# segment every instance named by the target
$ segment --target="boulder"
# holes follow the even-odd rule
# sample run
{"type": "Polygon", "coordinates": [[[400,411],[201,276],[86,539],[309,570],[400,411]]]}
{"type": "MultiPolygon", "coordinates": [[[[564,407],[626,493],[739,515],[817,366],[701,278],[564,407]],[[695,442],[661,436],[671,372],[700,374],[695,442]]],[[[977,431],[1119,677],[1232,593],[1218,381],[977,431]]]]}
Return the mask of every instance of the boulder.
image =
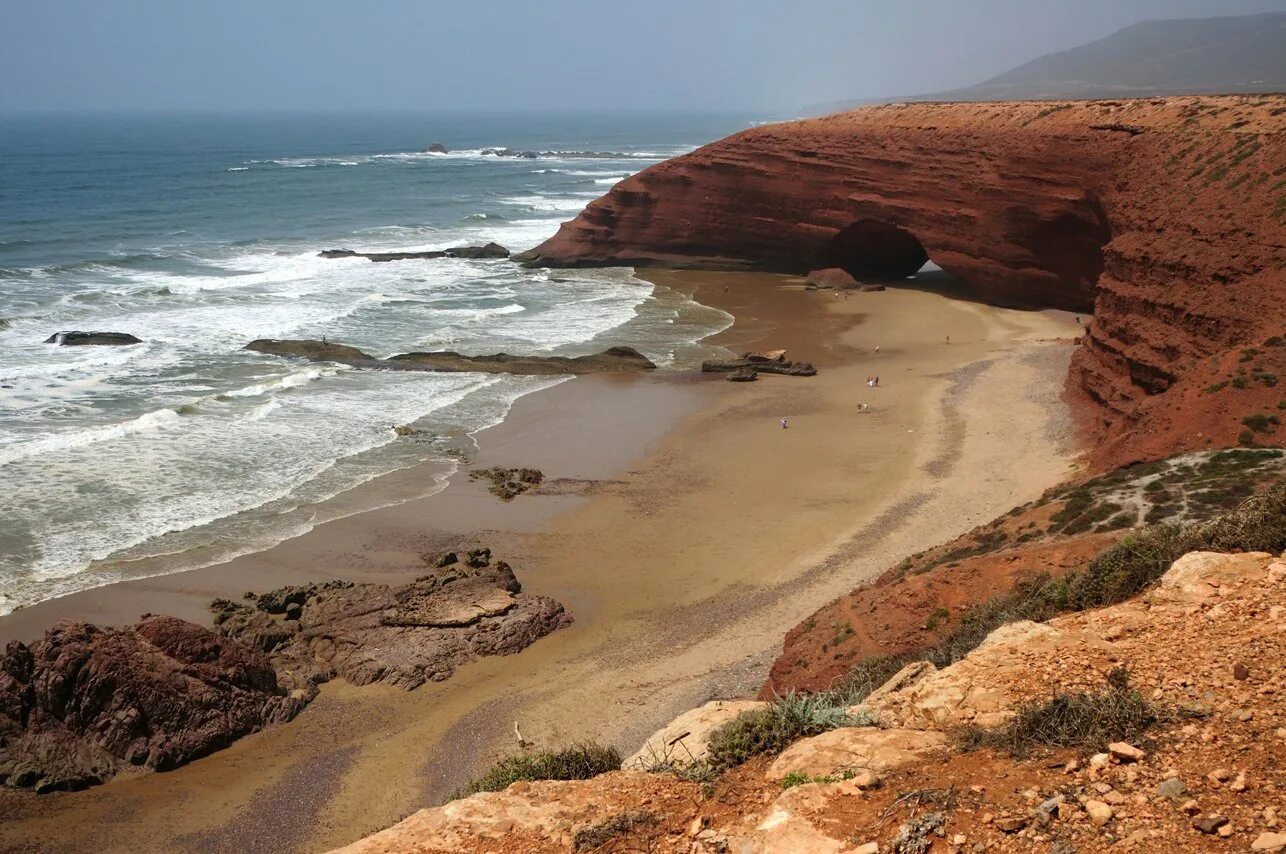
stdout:
{"type": "Polygon", "coordinates": [[[847,771],[887,772],[917,761],[944,749],[948,743],[947,737],[939,732],[903,729],[881,729],[874,727],[844,727],[797,741],[789,747],[772,763],[767,772],[768,780],[780,780],[793,773],[804,774],[811,777],[840,775],[847,771]]]}
{"type": "Polygon", "coordinates": [[[45,339],[44,343],[65,346],[126,346],[143,343],[141,339],[131,334],[118,332],[84,331],[65,331],[56,333],[45,339]]]}
{"type": "Polygon", "coordinates": [[[151,617],[126,628],[100,628],[81,622],[60,622],[30,647],[11,641],[0,660],[0,783],[43,791],[80,788],[104,781],[129,765],[164,771],[219,749],[245,734],[294,717],[311,698],[307,693],[288,691],[278,680],[266,656],[254,646],[224,637],[204,627],[170,617],[151,617]]]}
{"type": "Polygon", "coordinates": [[[471,246],[461,247],[445,250],[447,257],[470,259],[499,259],[508,258],[510,254],[508,249],[495,242],[490,242],[482,246],[471,246]]]}
{"type": "Polygon", "coordinates": [[[738,699],[712,701],[683,713],[649,738],[640,749],[624,761],[623,767],[627,769],[644,769],[659,765],[686,765],[706,758],[709,738],[713,731],[732,720],[743,712],[767,708],[770,704],[762,701],[738,699]]]}
{"type": "Polygon", "coordinates": [[[756,381],[759,372],[754,367],[747,367],[729,372],[725,377],[726,380],[732,382],[747,382],[756,381]]]}
{"type": "Polygon", "coordinates": [[[1264,564],[1273,557],[1267,553],[1255,552],[1233,555],[1211,552],[1190,552],[1177,559],[1162,577],[1157,587],[1146,597],[1151,604],[1198,604],[1218,596],[1221,586],[1249,581],[1262,582],[1268,579],[1264,564]]]}
{"type": "Polygon", "coordinates": [[[440,143],[436,142],[431,144],[425,149],[426,153],[446,154],[450,152],[447,147],[440,143]]]}
{"type": "Polygon", "coordinates": [[[730,833],[728,850],[744,854],[777,854],[781,852],[808,852],[812,854],[852,854],[860,850],[872,850],[866,845],[857,847],[851,838],[852,828],[830,819],[827,815],[835,809],[831,801],[844,802],[858,797],[861,791],[853,780],[830,784],[794,786],[780,794],[761,818],[752,813],[744,825],[730,833]]]}
{"type": "Polygon", "coordinates": [[[858,283],[854,277],[844,269],[837,267],[833,267],[810,271],[806,277],[807,283],[812,285],[816,288],[829,289],[848,289],[857,287],[858,283]]]}

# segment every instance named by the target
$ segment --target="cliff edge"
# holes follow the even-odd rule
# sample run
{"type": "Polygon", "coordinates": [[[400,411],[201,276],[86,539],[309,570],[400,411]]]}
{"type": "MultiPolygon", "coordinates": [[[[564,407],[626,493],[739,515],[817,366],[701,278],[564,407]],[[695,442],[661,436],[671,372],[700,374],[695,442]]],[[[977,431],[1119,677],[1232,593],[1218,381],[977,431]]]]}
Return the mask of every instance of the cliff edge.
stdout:
{"type": "Polygon", "coordinates": [[[1277,400],[1276,371],[1286,360],[1282,348],[1269,345],[1286,331],[1286,95],[1157,98],[1144,100],[882,105],[815,119],[752,128],[626,178],[520,261],[553,266],[659,265],[797,272],[840,266],[860,279],[902,279],[931,259],[991,302],[1094,313],[1070,371],[1068,385],[1095,436],[1092,466],[1102,471],[1128,462],[1237,443],[1243,415],[1277,400]],[[1221,382],[1239,393],[1235,398],[1206,391],[1221,382]]]}

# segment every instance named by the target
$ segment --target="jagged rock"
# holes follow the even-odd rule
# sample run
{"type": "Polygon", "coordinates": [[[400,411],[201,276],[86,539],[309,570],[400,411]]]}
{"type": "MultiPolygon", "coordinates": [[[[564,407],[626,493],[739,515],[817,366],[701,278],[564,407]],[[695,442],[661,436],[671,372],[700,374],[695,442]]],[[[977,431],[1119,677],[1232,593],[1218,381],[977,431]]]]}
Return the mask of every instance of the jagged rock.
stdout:
{"type": "Polygon", "coordinates": [[[702,372],[733,372],[751,370],[758,372],[794,376],[813,376],[818,372],[811,363],[780,360],[739,358],[726,360],[707,360],[702,363],[702,372]]]}
{"type": "Polygon", "coordinates": [[[1182,780],[1177,777],[1172,777],[1161,782],[1157,787],[1157,791],[1160,796],[1174,799],[1179,797],[1186,793],[1187,789],[1182,780]]]}
{"type": "Polygon", "coordinates": [[[131,334],[116,332],[105,332],[65,331],[56,333],[45,339],[44,343],[65,346],[86,346],[90,345],[105,346],[126,346],[143,343],[141,339],[131,334]]]}
{"type": "Polygon", "coordinates": [[[466,565],[452,564],[399,587],[338,581],[283,588],[257,596],[254,606],[220,600],[212,606],[219,632],[266,651],[285,683],[306,690],[337,676],[359,686],[380,680],[410,690],[428,681],[444,681],[461,665],[483,656],[511,654],[572,621],[561,605],[552,599],[523,593],[510,565],[502,561],[491,562],[489,549],[472,550],[466,565]]]}
{"type": "Polygon", "coordinates": [[[454,552],[446,552],[434,560],[434,567],[439,568],[445,567],[455,563],[459,560],[457,554],[454,552]]]}
{"type": "Polygon", "coordinates": [[[436,142],[431,144],[425,149],[426,153],[431,153],[446,154],[450,152],[447,147],[440,143],[436,142]]]}
{"type": "Polygon", "coordinates": [[[746,367],[729,372],[725,378],[728,382],[748,382],[755,381],[758,375],[758,371],[752,367],[746,367]]]}
{"type": "Polygon", "coordinates": [[[845,727],[800,740],[789,747],[772,763],[767,772],[767,779],[780,780],[792,773],[806,774],[811,777],[839,775],[846,771],[867,770],[884,773],[921,759],[944,748],[948,740],[943,734],[924,730],[884,729],[873,727],[845,727]]]}
{"type": "Polygon", "coordinates": [[[1195,817],[1191,822],[1191,826],[1195,829],[1205,834],[1214,834],[1222,827],[1228,824],[1229,819],[1225,816],[1214,814],[1207,814],[1195,817]]]}
{"type": "Polygon", "coordinates": [[[757,351],[746,352],[741,354],[741,358],[747,361],[754,362],[786,362],[786,350],[782,349],[777,350],[757,351]]]}
{"type": "Polygon", "coordinates": [[[311,698],[306,692],[288,692],[279,682],[266,657],[257,648],[222,637],[209,629],[169,617],[150,617],[128,628],[99,628],[82,622],[60,622],[31,647],[11,641],[0,661],[0,783],[44,791],[81,788],[104,781],[128,765],[167,770],[226,746],[238,737],[293,717],[311,698]]]}
{"type": "Polygon", "coordinates": [[[379,252],[364,253],[348,249],[332,249],[319,251],[319,257],[330,259],[349,258],[363,258],[375,262],[386,262],[408,260],[428,260],[444,258],[479,259],[499,259],[508,258],[510,254],[508,249],[493,241],[481,246],[464,246],[438,250],[379,252]]]}
{"type": "Polygon", "coordinates": [[[629,769],[644,769],[659,765],[673,764],[680,766],[707,758],[708,739],[715,730],[734,719],[743,712],[768,708],[768,702],[752,700],[715,700],[683,713],[649,738],[640,749],[624,761],[623,767],[629,769]]]}

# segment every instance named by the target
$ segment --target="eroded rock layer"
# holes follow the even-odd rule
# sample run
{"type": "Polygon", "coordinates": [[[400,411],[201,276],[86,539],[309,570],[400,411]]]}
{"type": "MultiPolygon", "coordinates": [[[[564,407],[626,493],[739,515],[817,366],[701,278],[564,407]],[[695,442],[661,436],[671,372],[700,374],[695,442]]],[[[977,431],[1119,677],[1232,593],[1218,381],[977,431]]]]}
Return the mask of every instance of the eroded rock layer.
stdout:
{"type": "MultiPolygon", "coordinates": [[[[1279,396],[1268,384],[1249,379],[1239,406],[1197,392],[1218,381],[1242,348],[1258,346],[1286,328],[1286,183],[1286,96],[1178,97],[1129,101],[889,105],[751,129],[628,177],[521,261],[558,266],[641,264],[759,269],[795,273],[840,266],[858,278],[904,277],[928,257],[993,302],[1057,307],[1095,314],[1070,373],[1069,388],[1087,407],[1100,444],[1094,462],[1101,469],[1135,459],[1236,442],[1243,413],[1279,396]]],[[[1279,348],[1263,371],[1270,375],[1284,356],[1279,348]]]]}

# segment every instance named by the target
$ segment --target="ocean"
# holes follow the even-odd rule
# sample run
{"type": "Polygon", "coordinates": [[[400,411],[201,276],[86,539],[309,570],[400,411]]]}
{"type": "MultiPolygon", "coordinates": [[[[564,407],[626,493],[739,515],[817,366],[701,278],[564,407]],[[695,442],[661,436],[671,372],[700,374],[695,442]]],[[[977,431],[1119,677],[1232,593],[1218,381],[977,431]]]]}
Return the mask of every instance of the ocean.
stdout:
{"type": "Polygon", "coordinates": [[[328,338],[383,356],[417,349],[578,355],[618,344],[635,346],[663,366],[689,367],[705,352],[698,342],[731,322],[727,315],[636,279],[628,269],[539,271],[498,260],[420,260],[384,263],[317,257],[320,249],[421,250],[497,241],[515,252],[533,247],[625,175],[750,125],[753,117],[622,115],[405,115],[283,116],[7,116],[0,119],[0,612],[123,579],[208,565],[269,547],[324,520],[371,507],[335,499],[376,478],[414,467],[425,476],[391,494],[400,501],[437,492],[473,449],[473,434],[502,420],[515,399],[562,380],[498,375],[373,372],[277,359],[242,350],[253,338],[328,338]],[[128,332],[145,342],[131,347],[62,347],[42,342],[67,329],[128,332]],[[535,159],[485,154],[486,147],[537,151],[535,159]],[[447,154],[425,152],[432,142],[448,147],[447,154]]]}

